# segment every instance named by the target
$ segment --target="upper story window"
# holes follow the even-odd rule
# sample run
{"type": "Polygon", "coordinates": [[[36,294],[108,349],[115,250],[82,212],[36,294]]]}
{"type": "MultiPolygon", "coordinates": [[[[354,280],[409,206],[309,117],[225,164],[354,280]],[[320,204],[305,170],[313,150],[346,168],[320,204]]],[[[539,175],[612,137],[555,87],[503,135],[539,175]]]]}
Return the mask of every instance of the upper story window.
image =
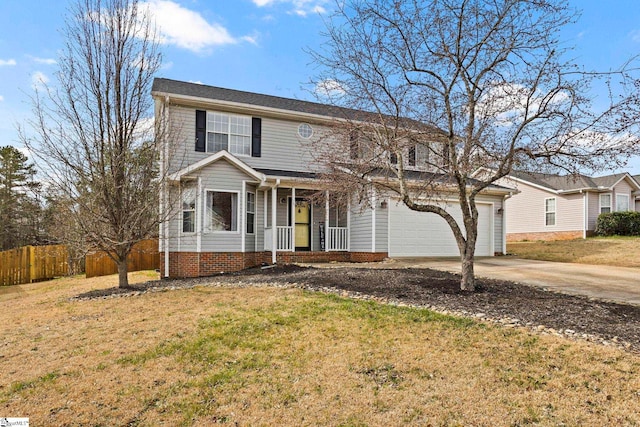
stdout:
{"type": "Polygon", "coordinates": [[[251,117],[215,112],[207,112],[207,152],[216,152],[222,150],[226,150],[231,153],[236,155],[251,156],[251,138],[252,126],[251,117]]]}
{"type": "Polygon", "coordinates": [[[299,136],[305,139],[306,139],[310,138],[313,134],[313,128],[307,123],[301,123],[298,127],[298,132],[299,136]]]}
{"type": "Polygon", "coordinates": [[[552,226],[556,225],[556,198],[546,198],[545,201],[545,226],[552,226]]]}
{"type": "Polygon", "coordinates": [[[611,194],[600,194],[599,197],[600,214],[605,213],[610,213],[611,211],[611,194]]]}
{"type": "Polygon", "coordinates": [[[629,211],[629,195],[617,194],[616,195],[616,211],[620,212],[621,211],[629,211]]]}

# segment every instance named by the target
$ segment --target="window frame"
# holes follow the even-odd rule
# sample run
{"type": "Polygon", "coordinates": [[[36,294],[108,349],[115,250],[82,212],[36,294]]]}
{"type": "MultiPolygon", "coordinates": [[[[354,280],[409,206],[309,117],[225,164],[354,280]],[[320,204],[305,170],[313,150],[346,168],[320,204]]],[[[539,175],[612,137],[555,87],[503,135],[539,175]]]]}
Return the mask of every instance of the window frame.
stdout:
{"type": "Polygon", "coordinates": [[[545,218],[545,226],[548,227],[556,226],[557,222],[557,198],[555,197],[551,197],[549,198],[545,198],[544,200],[545,218]],[[549,207],[548,202],[550,201],[553,200],[553,210],[549,210],[549,207]],[[549,214],[553,214],[553,223],[550,223],[549,218],[549,214]]]}
{"type": "Polygon", "coordinates": [[[311,138],[314,134],[315,132],[313,126],[307,122],[303,122],[298,125],[297,132],[298,136],[303,139],[307,140],[311,138]],[[303,134],[302,129],[308,130],[310,133],[306,136],[303,134]]]}
{"type": "Polygon", "coordinates": [[[616,212],[626,212],[630,211],[630,198],[628,194],[616,194],[616,212]],[[619,198],[626,199],[626,210],[623,210],[619,209],[619,198]]]}
{"type": "Polygon", "coordinates": [[[612,204],[613,200],[612,193],[602,193],[600,194],[599,195],[599,214],[607,213],[611,213],[612,211],[612,204]],[[603,196],[605,196],[609,198],[609,200],[608,205],[603,205],[602,200],[603,200],[603,196]],[[608,208],[608,211],[604,212],[603,213],[603,208],[608,208]]]}
{"type": "Polygon", "coordinates": [[[248,191],[246,194],[246,207],[245,211],[246,219],[246,234],[253,235],[255,234],[256,224],[256,208],[257,198],[256,193],[248,191]],[[251,198],[253,198],[253,208],[251,211],[249,208],[251,198]],[[249,220],[249,215],[252,215],[251,223],[249,220]],[[249,228],[250,223],[251,224],[251,232],[249,228]]]}
{"type": "Polygon", "coordinates": [[[238,157],[251,157],[253,153],[252,132],[253,125],[251,116],[212,110],[206,110],[205,145],[205,152],[210,153],[215,153],[224,150],[238,157]],[[219,150],[209,150],[210,144],[209,135],[212,134],[226,135],[226,147],[219,150]],[[230,147],[232,136],[241,137],[246,141],[246,145],[248,148],[248,153],[232,151],[230,147]],[[232,120],[233,117],[240,118],[248,123],[242,126],[248,126],[248,133],[235,133],[231,132],[232,120]],[[217,114],[222,115],[227,117],[226,129],[226,133],[215,131],[211,125],[211,124],[215,123],[214,115],[217,114]]]}
{"type": "MultiPolygon", "coordinates": [[[[240,211],[239,207],[240,201],[240,191],[233,190],[213,189],[208,188],[204,190],[204,195],[203,199],[204,203],[204,223],[203,228],[205,233],[210,234],[240,234],[240,211]],[[235,225],[235,230],[216,230],[211,228],[210,221],[208,217],[209,206],[208,205],[208,197],[209,193],[223,193],[235,195],[235,206],[232,204],[232,226],[235,225]],[[233,215],[235,209],[235,219],[233,215]]],[[[233,196],[232,198],[232,203],[234,202],[233,196]]]]}
{"type": "Polygon", "coordinates": [[[190,185],[188,186],[182,186],[180,190],[181,210],[181,234],[196,234],[197,215],[197,211],[198,197],[197,187],[190,185]],[[192,231],[185,231],[185,212],[189,212],[192,213],[192,217],[191,224],[192,231]],[[189,209],[184,209],[185,203],[185,194],[188,194],[188,192],[193,194],[193,207],[189,209]]]}

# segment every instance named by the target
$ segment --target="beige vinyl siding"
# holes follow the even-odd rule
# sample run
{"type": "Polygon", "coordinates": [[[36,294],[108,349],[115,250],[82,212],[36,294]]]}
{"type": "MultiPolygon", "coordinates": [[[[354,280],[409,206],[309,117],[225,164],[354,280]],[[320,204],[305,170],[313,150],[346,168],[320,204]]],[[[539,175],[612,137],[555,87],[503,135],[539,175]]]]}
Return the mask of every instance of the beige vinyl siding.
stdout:
{"type": "Polygon", "coordinates": [[[596,226],[596,222],[598,217],[600,213],[599,196],[600,193],[592,192],[588,193],[588,226],[587,231],[594,231],[596,226]]]}
{"type": "Polygon", "coordinates": [[[635,203],[635,210],[638,212],[640,212],[640,200],[636,200],[635,203]]]}
{"type": "Polygon", "coordinates": [[[506,200],[506,211],[507,233],[559,232],[564,231],[582,231],[584,227],[584,206],[583,194],[578,193],[567,195],[556,194],[551,191],[546,191],[519,181],[508,179],[502,179],[496,184],[518,189],[519,193],[506,200]],[[552,226],[545,225],[545,199],[556,197],[556,223],[552,226]]]}
{"type": "Polygon", "coordinates": [[[613,187],[613,192],[614,196],[612,202],[613,206],[612,207],[612,211],[617,210],[617,195],[627,195],[629,202],[629,209],[632,210],[634,205],[633,204],[633,199],[631,195],[632,191],[632,188],[626,180],[623,180],[613,187]]]}

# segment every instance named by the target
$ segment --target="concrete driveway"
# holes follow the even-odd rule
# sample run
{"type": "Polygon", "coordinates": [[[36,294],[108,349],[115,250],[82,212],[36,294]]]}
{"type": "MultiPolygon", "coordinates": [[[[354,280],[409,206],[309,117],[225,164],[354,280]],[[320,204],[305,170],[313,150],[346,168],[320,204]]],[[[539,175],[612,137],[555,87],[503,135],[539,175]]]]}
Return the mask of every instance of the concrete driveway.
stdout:
{"type": "MultiPolygon", "coordinates": [[[[640,305],[640,269],[619,267],[539,261],[523,259],[510,256],[504,257],[485,257],[476,259],[475,270],[477,277],[506,280],[534,285],[560,292],[631,304],[640,305]]],[[[392,268],[396,267],[430,268],[460,273],[460,262],[458,258],[396,258],[383,263],[392,268]]]]}

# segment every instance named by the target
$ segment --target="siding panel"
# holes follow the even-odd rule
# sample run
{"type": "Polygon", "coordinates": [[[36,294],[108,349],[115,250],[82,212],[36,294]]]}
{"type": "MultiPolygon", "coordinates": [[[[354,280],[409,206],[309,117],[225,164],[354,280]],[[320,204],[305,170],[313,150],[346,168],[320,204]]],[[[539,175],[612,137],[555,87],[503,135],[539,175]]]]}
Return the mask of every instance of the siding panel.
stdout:
{"type": "Polygon", "coordinates": [[[498,180],[497,184],[516,189],[521,192],[506,200],[507,224],[507,233],[557,232],[562,231],[581,231],[584,227],[584,206],[583,194],[560,195],[531,186],[527,184],[506,178],[498,180]],[[556,223],[553,227],[545,225],[545,198],[556,198],[556,223]]]}

